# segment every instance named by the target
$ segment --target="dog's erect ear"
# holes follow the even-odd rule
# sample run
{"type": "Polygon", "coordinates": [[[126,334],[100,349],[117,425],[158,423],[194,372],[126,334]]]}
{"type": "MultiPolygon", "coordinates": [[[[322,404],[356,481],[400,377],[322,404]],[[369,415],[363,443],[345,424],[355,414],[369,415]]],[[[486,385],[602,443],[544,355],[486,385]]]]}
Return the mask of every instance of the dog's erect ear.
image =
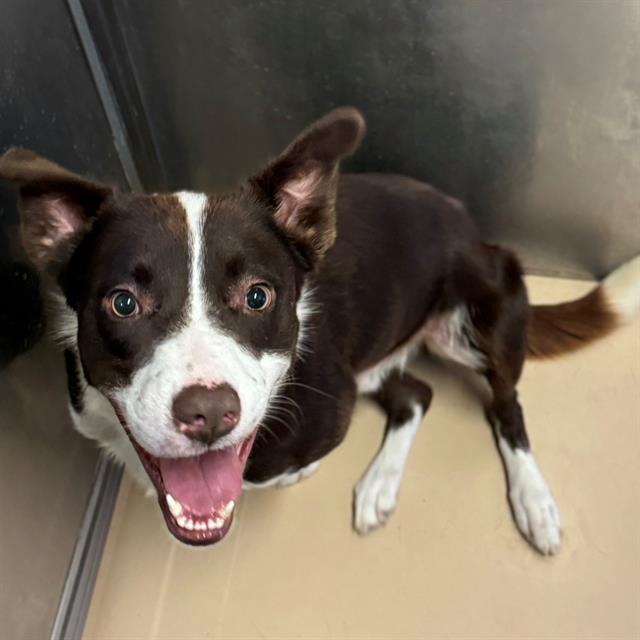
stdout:
{"type": "Polygon", "coordinates": [[[343,107],[330,112],[303,131],[278,158],[273,161],[260,175],[252,179],[251,183],[261,198],[274,208],[274,220],[278,227],[304,252],[311,263],[321,258],[334,242],[336,233],[335,222],[335,203],[339,162],[343,158],[352,154],[357,148],[365,132],[365,121],[355,108],[343,107]]]}
{"type": "Polygon", "coordinates": [[[113,191],[110,187],[87,180],[28,150],[12,147],[0,159],[0,177],[13,182],[19,189],[20,196],[19,203],[22,241],[27,255],[40,270],[51,270],[68,258],[71,250],[81,235],[89,228],[91,219],[107,196],[113,191]]]}

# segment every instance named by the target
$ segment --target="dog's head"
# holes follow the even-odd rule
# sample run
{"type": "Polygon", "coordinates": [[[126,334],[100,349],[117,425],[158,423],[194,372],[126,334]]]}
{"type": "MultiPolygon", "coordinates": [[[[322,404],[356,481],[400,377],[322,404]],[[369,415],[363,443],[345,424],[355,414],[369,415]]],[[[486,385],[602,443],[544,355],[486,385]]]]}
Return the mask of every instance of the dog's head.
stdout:
{"type": "Polygon", "coordinates": [[[193,193],[127,195],[74,174],[28,151],[13,148],[0,159],[0,175],[19,186],[23,245],[35,265],[55,278],[75,319],[73,336],[87,381],[109,398],[155,487],[170,531],[181,540],[194,544],[213,543],[224,536],[230,525],[233,505],[240,492],[243,471],[254,437],[279,382],[284,378],[295,355],[300,326],[301,300],[306,275],[322,258],[335,240],[335,201],[339,161],[357,149],[365,124],[356,109],[337,109],[309,127],[261,173],[234,192],[224,195],[193,193]]]}

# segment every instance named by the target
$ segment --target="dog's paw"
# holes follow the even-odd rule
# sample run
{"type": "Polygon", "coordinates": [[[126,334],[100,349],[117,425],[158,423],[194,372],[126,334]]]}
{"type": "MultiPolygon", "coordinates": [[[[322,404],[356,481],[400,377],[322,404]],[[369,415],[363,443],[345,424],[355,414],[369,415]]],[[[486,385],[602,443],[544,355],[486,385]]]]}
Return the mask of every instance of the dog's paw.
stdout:
{"type": "Polygon", "coordinates": [[[354,492],[353,526],[358,533],[364,535],[384,525],[394,510],[396,505],[398,491],[401,478],[401,472],[384,464],[380,459],[376,458],[356,486],[354,492]]]}
{"type": "Polygon", "coordinates": [[[517,526],[526,539],[543,555],[553,555],[559,552],[561,544],[561,530],[558,509],[547,485],[541,477],[528,477],[523,479],[510,488],[509,496],[517,526]]]}

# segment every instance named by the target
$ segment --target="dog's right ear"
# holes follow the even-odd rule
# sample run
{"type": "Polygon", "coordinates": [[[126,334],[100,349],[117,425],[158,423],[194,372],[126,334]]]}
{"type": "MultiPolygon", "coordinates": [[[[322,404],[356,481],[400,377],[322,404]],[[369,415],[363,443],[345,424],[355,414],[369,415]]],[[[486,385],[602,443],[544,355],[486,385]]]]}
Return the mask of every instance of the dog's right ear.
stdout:
{"type": "Polygon", "coordinates": [[[91,220],[103,202],[113,192],[110,187],[88,180],[69,171],[29,150],[11,147],[0,159],[0,177],[14,183],[19,189],[19,207],[21,218],[22,243],[29,258],[40,270],[55,271],[69,256],[82,235],[90,228],[91,220]]]}
{"type": "Polygon", "coordinates": [[[273,161],[257,176],[250,181],[257,195],[272,207],[274,223],[299,249],[310,266],[322,257],[332,245],[336,236],[336,221],[335,204],[339,164],[342,159],[354,153],[361,141],[365,131],[365,122],[359,111],[350,107],[342,107],[332,111],[308,127],[273,161]]]}

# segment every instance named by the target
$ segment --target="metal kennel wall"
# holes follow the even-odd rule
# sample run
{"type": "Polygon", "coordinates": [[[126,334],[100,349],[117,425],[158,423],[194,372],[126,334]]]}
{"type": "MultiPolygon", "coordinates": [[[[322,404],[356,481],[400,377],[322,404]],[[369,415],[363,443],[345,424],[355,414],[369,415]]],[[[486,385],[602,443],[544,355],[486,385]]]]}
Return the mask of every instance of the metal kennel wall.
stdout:
{"type": "MultiPolygon", "coordinates": [[[[543,274],[600,276],[640,250],[640,6],[637,1],[361,0],[356,1],[230,0],[5,0],[0,27],[0,148],[16,144],[31,147],[75,170],[128,187],[154,189],[224,189],[235,184],[284,146],[303,125],[335,106],[349,103],[360,108],[368,120],[368,134],[359,153],[345,165],[347,170],[399,172],[425,180],[465,201],[488,239],[505,243],[518,251],[529,269],[543,274]]],[[[17,377],[15,365],[26,357],[51,368],[51,384],[63,391],[61,355],[41,346],[23,356],[45,331],[38,282],[18,247],[14,198],[4,185],[0,189],[0,342],[0,380],[5,388],[28,385],[22,404],[0,409],[1,418],[29,432],[28,398],[36,392],[27,376],[17,377]]],[[[84,602],[101,547],[87,548],[97,528],[106,527],[118,476],[101,463],[53,633],[72,635],[82,628],[84,602]]],[[[88,477],[78,481],[86,494],[88,477]]],[[[0,445],[10,440],[5,428],[0,445]]]]}
{"type": "MultiPolygon", "coordinates": [[[[95,447],[73,432],[68,415],[62,353],[45,338],[45,305],[36,273],[28,263],[19,244],[14,192],[5,184],[0,184],[0,507],[6,515],[0,534],[0,618],[3,637],[18,640],[47,637],[54,621],[74,547],[80,550],[79,531],[94,477],[100,472],[93,503],[104,494],[102,479],[110,476],[103,463],[96,469],[98,457],[95,447]]],[[[75,170],[127,186],[109,122],[67,4],[59,0],[3,0],[0,21],[0,152],[13,145],[30,147],[75,170]]]]}
{"type": "Polygon", "coordinates": [[[146,180],[163,187],[223,188],[235,183],[290,140],[301,127],[335,105],[352,104],[363,110],[370,129],[360,153],[349,164],[348,169],[405,173],[429,182],[465,200],[488,238],[501,241],[519,250],[529,268],[553,275],[601,275],[639,250],[640,244],[640,9],[637,1],[528,0],[334,0],[298,2],[290,0],[183,0],[170,3],[150,0],[104,2],[86,0],[85,5],[96,40],[118,92],[126,99],[131,140],[146,180]]]}

